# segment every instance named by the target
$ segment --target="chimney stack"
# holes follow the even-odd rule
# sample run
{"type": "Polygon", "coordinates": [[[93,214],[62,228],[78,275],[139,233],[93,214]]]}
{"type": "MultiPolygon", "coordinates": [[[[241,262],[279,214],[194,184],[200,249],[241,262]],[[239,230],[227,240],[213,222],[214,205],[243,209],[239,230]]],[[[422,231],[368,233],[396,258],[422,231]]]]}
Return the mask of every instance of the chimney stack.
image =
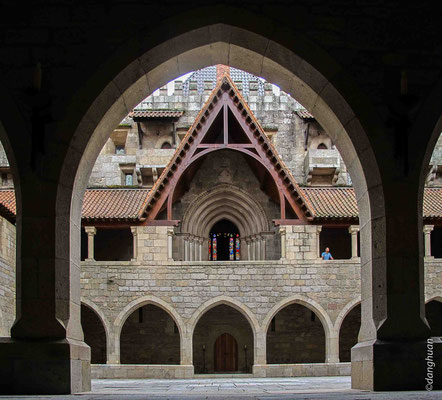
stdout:
{"type": "Polygon", "coordinates": [[[226,74],[230,77],[230,67],[225,65],[219,64],[217,65],[216,66],[216,73],[217,83],[219,83],[223,76],[226,74]]]}

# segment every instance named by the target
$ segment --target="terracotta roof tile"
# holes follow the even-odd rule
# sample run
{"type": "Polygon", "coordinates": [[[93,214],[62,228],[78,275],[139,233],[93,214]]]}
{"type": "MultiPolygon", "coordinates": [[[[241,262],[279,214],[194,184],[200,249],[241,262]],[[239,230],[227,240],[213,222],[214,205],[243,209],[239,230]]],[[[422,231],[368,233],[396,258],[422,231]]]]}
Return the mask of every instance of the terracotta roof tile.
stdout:
{"type": "Polygon", "coordinates": [[[15,220],[16,212],[16,207],[15,194],[14,190],[0,190],[0,214],[9,220],[13,221],[15,220]]]}
{"type": "Polygon", "coordinates": [[[82,212],[82,218],[88,220],[94,219],[105,220],[115,219],[124,220],[137,220],[139,211],[149,191],[148,189],[88,189],[85,193],[82,212]]]}
{"type": "Polygon", "coordinates": [[[442,218],[442,186],[437,188],[425,188],[424,195],[424,200],[423,213],[425,218],[442,218]]]}
{"type": "Polygon", "coordinates": [[[315,213],[315,218],[358,218],[358,209],[355,194],[353,188],[320,187],[309,188],[303,187],[302,190],[304,194],[309,200],[313,206],[315,213]]]}
{"type": "Polygon", "coordinates": [[[183,115],[184,111],[170,110],[135,110],[129,114],[129,117],[134,118],[179,118],[183,115]]]}
{"type": "MultiPolygon", "coordinates": [[[[82,217],[87,220],[136,220],[149,191],[148,189],[87,189],[84,197],[82,217]]],[[[359,217],[355,194],[353,188],[323,187],[304,187],[300,189],[311,204],[315,212],[315,218],[322,219],[346,219],[359,217]]],[[[425,188],[424,195],[424,218],[442,219],[442,188],[425,188]]],[[[0,190],[0,214],[11,221],[15,219],[16,211],[15,194],[13,190],[0,190]]]]}

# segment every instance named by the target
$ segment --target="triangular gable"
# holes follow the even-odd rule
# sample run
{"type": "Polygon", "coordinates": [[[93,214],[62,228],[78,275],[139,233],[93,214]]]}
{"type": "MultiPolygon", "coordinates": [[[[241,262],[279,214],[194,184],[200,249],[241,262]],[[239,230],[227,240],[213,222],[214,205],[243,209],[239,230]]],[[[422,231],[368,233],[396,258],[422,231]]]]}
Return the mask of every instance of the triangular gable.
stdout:
{"type": "Polygon", "coordinates": [[[313,208],[309,201],[303,194],[295,180],[245,101],[234,84],[226,74],[218,84],[196,118],[194,123],[185,136],[168,164],[148,195],[140,210],[139,217],[145,219],[154,220],[162,209],[167,205],[167,220],[172,219],[172,206],[175,187],[187,167],[197,159],[213,151],[221,149],[231,149],[239,151],[258,161],[268,172],[272,177],[279,191],[281,214],[281,220],[285,219],[285,206],[287,202],[301,221],[311,220],[314,216],[313,208]],[[244,133],[244,140],[240,139],[238,143],[229,143],[228,120],[232,114],[244,133]],[[221,137],[212,133],[212,141],[204,139],[211,130],[212,124],[220,119],[220,114],[223,121],[221,137]]]}

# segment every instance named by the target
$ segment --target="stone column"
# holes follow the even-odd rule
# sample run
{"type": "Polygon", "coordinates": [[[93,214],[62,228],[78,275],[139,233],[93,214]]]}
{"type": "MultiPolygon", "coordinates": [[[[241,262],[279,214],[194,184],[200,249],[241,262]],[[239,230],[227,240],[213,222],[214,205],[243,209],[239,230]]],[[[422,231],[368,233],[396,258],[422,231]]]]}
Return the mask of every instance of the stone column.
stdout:
{"type": "Polygon", "coordinates": [[[172,261],[173,259],[173,241],[174,229],[171,227],[170,226],[167,230],[167,256],[169,261],[172,261]]]}
{"type": "Polygon", "coordinates": [[[107,364],[120,364],[120,342],[119,338],[117,334],[114,330],[113,326],[109,328],[109,333],[107,341],[107,364]]]}
{"type": "Polygon", "coordinates": [[[262,260],[266,260],[266,239],[265,235],[261,235],[260,240],[261,241],[260,248],[261,250],[260,255],[260,259],[262,260]]]}
{"type": "Polygon", "coordinates": [[[190,236],[189,241],[190,242],[189,249],[189,261],[194,261],[195,253],[195,238],[194,236],[190,236]]]}
{"type": "Polygon", "coordinates": [[[184,239],[184,261],[189,261],[189,240],[188,236],[185,236],[184,239]]]}
{"type": "Polygon", "coordinates": [[[246,240],[247,248],[247,258],[248,260],[252,260],[251,241],[251,240],[249,237],[244,240],[246,240]]]}
{"type": "Polygon", "coordinates": [[[351,225],[348,229],[348,230],[351,235],[351,258],[353,259],[357,259],[358,257],[358,250],[357,239],[357,235],[359,231],[359,226],[357,225],[351,225]]]}
{"type": "Polygon", "coordinates": [[[260,331],[256,332],[256,336],[254,346],[254,356],[253,375],[256,377],[266,377],[266,363],[267,365],[266,358],[266,332],[260,331]]]}
{"type": "Polygon", "coordinates": [[[254,238],[255,246],[255,260],[261,260],[261,237],[258,235],[257,234],[254,238]]]}
{"type": "Polygon", "coordinates": [[[285,259],[286,257],[286,229],[285,227],[281,227],[280,226],[279,231],[281,238],[281,259],[285,259]]]}
{"type": "Polygon", "coordinates": [[[431,252],[431,232],[433,231],[434,227],[434,225],[424,225],[423,231],[424,233],[424,246],[425,252],[424,254],[426,258],[433,258],[431,252]]]}
{"type": "Polygon", "coordinates": [[[316,256],[317,258],[321,258],[320,240],[320,233],[322,230],[322,225],[317,225],[316,228],[316,256]]]}
{"type": "Polygon", "coordinates": [[[96,233],[96,228],[92,226],[88,226],[86,227],[85,228],[85,232],[87,233],[88,239],[88,254],[87,261],[93,261],[94,259],[94,237],[96,233]]]}
{"type": "Polygon", "coordinates": [[[138,256],[138,244],[137,227],[132,225],[131,230],[133,237],[133,256],[132,261],[136,261],[138,256]]]}
{"type": "Polygon", "coordinates": [[[203,261],[204,247],[205,240],[204,238],[200,238],[200,245],[199,252],[200,250],[199,256],[199,260],[202,261],[203,261]]]}
{"type": "Polygon", "coordinates": [[[329,363],[338,363],[339,361],[339,333],[337,332],[331,332],[329,336],[329,337],[326,338],[326,362],[329,363]]]}
{"type": "Polygon", "coordinates": [[[183,332],[181,337],[180,344],[181,349],[180,354],[180,364],[183,365],[192,365],[193,363],[193,354],[192,341],[192,337],[189,333],[183,332]]]}

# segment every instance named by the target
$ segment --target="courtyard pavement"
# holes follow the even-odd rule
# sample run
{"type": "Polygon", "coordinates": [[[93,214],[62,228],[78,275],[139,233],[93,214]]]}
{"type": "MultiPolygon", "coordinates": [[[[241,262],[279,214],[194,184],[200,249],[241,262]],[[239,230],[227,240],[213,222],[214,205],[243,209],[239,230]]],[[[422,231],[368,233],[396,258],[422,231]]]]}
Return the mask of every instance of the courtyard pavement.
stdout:
{"type": "Polygon", "coordinates": [[[327,399],[334,400],[346,399],[363,400],[402,399],[406,400],[423,399],[442,399],[442,391],[400,392],[376,393],[352,390],[350,386],[350,377],[298,377],[294,378],[225,378],[173,380],[158,379],[140,380],[92,380],[92,392],[65,396],[0,396],[0,399],[40,399],[51,400],[55,399],[96,400],[115,400],[119,399],[138,400],[167,400],[189,399],[196,400],[225,399],[238,400],[247,399],[280,400],[299,399],[309,400],[318,399],[323,400],[327,399]]]}

